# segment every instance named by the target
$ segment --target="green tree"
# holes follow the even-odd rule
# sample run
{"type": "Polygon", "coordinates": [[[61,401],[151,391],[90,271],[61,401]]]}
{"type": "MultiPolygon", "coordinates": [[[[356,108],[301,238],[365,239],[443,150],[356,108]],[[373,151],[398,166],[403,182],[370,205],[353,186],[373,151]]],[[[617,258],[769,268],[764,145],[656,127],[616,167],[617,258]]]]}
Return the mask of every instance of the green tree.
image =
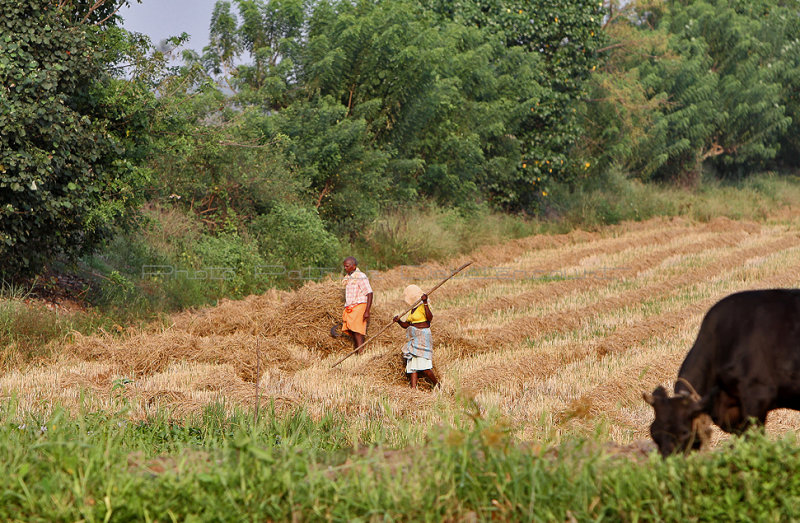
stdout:
{"type": "Polygon", "coordinates": [[[136,168],[132,161],[140,144],[135,132],[142,122],[136,112],[144,106],[141,97],[147,91],[137,88],[126,90],[123,82],[109,72],[108,56],[120,57],[120,52],[110,48],[122,41],[108,38],[116,7],[98,2],[65,2],[0,0],[3,16],[0,22],[0,154],[0,257],[6,274],[32,273],[58,255],[74,256],[91,250],[110,234],[112,226],[138,203],[139,190],[146,180],[146,173],[136,168]]]}
{"type": "MultiPolygon", "coordinates": [[[[258,243],[260,251],[267,262],[279,266],[292,270],[307,268],[329,268],[335,272],[338,271],[340,251],[340,245],[336,237],[326,230],[323,222],[314,209],[289,203],[279,203],[268,213],[260,216],[249,226],[258,243]]],[[[315,272],[314,277],[321,274],[315,272]]]]}
{"type": "Polygon", "coordinates": [[[260,128],[261,116],[257,108],[235,106],[234,100],[224,95],[217,84],[195,64],[159,83],[159,95],[147,133],[151,138],[147,163],[150,170],[158,174],[148,188],[147,195],[151,201],[184,207],[194,212],[212,233],[232,226],[238,230],[249,220],[270,210],[277,202],[285,200],[302,200],[301,192],[308,186],[307,177],[293,168],[288,137],[278,134],[267,137],[260,128]]]}
{"type": "Polygon", "coordinates": [[[535,183],[541,182],[542,173],[522,153],[525,142],[519,138],[536,114],[531,110],[541,98],[541,57],[518,46],[509,47],[498,35],[439,18],[415,2],[337,2],[314,2],[304,23],[295,18],[292,27],[303,26],[302,37],[288,36],[279,60],[265,63],[265,85],[286,86],[281,99],[259,87],[260,83],[236,71],[242,87],[239,99],[274,112],[265,119],[269,133],[280,133],[292,139],[291,150],[300,170],[309,172],[310,194],[327,223],[348,222],[347,230],[372,217],[385,198],[403,201],[421,194],[447,204],[465,205],[484,197],[502,205],[519,206],[534,204],[535,183]]]}
{"type": "Polygon", "coordinates": [[[718,109],[718,77],[711,69],[711,63],[704,41],[684,39],[672,37],[671,47],[675,55],[647,61],[638,66],[638,75],[651,101],[658,101],[658,109],[652,114],[645,138],[634,147],[632,164],[641,179],[669,180],[692,184],[697,180],[700,164],[704,156],[718,152],[712,145],[713,136],[719,127],[720,115],[718,109]]]}
{"type": "Polygon", "coordinates": [[[362,118],[351,118],[346,115],[347,109],[328,96],[317,96],[308,101],[300,100],[293,103],[275,115],[263,119],[263,127],[267,136],[284,136],[288,137],[287,148],[298,175],[309,182],[305,191],[305,202],[313,206],[321,217],[340,234],[354,235],[359,228],[376,217],[385,197],[390,181],[383,176],[387,155],[371,146],[366,121],[362,118]]]}
{"type": "Polygon", "coordinates": [[[514,134],[522,142],[522,158],[518,165],[517,182],[511,185],[508,204],[526,192],[532,177],[521,165],[533,166],[540,171],[535,176],[570,182],[584,172],[584,160],[578,157],[574,148],[583,134],[577,112],[579,102],[588,95],[586,81],[599,63],[598,49],[603,45],[603,36],[600,29],[604,11],[602,3],[595,0],[548,0],[542,1],[476,0],[453,2],[446,0],[421,0],[424,5],[428,6],[445,18],[471,27],[476,26],[491,34],[499,36],[508,47],[519,47],[541,58],[536,81],[541,87],[539,97],[514,134]]]}
{"type": "Polygon", "coordinates": [[[780,149],[777,157],[788,167],[800,167],[800,37],[800,0],[764,0],[740,1],[731,3],[736,11],[747,18],[760,21],[757,38],[768,47],[771,60],[768,64],[773,80],[779,87],[780,105],[784,105],[786,114],[791,119],[791,123],[783,132],[779,141],[780,149]]]}
{"type": "Polygon", "coordinates": [[[672,32],[688,42],[699,41],[704,42],[711,60],[710,68],[720,78],[717,87],[717,102],[713,108],[720,120],[707,148],[715,146],[721,147],[721,154],[715,156],[713,161],[723,174],[747,174],[764,166],[766,162],[775,158],[779,148],[780,138],[791,123],[781,99],[782,88],[778,81],[785,70],[785,63],[776,55],[774,47],[768,40],[769,36],[763,17],[754,16],[754,10],[737,11],[735,0],[694,1],[686,6],[675,4],[667,21],[672,32]]]}
{"type": "Polygon", "coordinates": [[[204,50],[203,60],[206,68],[216,74],[224,73],[228,74],[233,70],[235,59],[240,52],[241,44],[236,30],[238,22],[235,16],[231,11],[231,3],[226,1],[218,1],[214,7],[210,23],[209,45],[204,50]]]}
{"type": "Polygon", "coordinates": [[[588,80],[589,95],[581,108],[583,134],[580,146],[585,157],[592,160],[583,165],[587,171],[601,175],[614,168],[628,173],[641,163],[640,158],[636,153],[651,136],[650,131],[654,121],[668,102],[668,95],[652,83],[661,77],[659,71],[652,71],[653,65],[662,62],[676,62],[681,58],[669,49],[670,34],[663,29],[655,30],[637,22],[638,17],[633,5],[620,6],[615,3],[610,5],[610,13],[602,28],[607,43],[606,58],[588,80]]]}
{"type": "Polygon", "coordinates": [[[791,151],[790,112],[797,61],[795,38],[789,30],[797,17],[797,11],[784,10],[777,1],[736,2],[706,1],[632,4],[622,11],[616,5],[605,27],[610,40],[611,57],[593,80],[593,102],[587,105],[587,119],[593,127],[587,137],[587,148],[600,159],[600,166],[615,163],[632,170],[643,179],[676,180],[692,183],[698,178],[703,162],[713,164],[722,176],[744,175],[764,167],[775,158],[783,143],[791,151]]]}
{"type": "Polygon", "coordinates": [[[292,54],[301,39],[306,15],[307,2],[303,0],[234,0],[239,15],[234,14],[231,2],[219,1],[215,4],[210,25],[210,44],[204,50],[203,59],[207,69],[217,74],[224,73],[231,76],[232,86],[239,91],[240,98],[263,103],[265,98],[269,100],[268,105],[279,108],[287,85],[286,79],[293,76],[292,54]],[[249,58],[253,63],[236,63],[237,58],[249,58]]]}

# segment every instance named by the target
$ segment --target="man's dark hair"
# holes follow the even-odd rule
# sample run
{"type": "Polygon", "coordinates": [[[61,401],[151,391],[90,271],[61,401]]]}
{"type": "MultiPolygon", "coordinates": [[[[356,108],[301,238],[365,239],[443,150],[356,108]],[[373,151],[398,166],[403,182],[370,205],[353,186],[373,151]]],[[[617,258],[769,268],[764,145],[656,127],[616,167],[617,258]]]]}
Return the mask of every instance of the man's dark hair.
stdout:
{"type": "Polygon", "coordinates": [[[358,263],[355,257],[351,256],[347,256],[343,261],[343,263],[348,261],[352,261],[357,267],[358,263]]]}

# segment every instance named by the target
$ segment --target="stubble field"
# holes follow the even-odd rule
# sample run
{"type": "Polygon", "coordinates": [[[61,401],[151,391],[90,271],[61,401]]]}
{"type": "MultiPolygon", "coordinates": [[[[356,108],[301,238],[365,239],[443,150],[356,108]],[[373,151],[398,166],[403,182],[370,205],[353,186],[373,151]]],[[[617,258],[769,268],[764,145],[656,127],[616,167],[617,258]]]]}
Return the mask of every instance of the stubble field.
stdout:
{"type": "MultiPolygon", "coordinates": [[[[557,441],[566,435],[600,434],[613,445],[630,445],[646,439],[652,412],[640,395],[660,384],[671,387],[679,365],[692,343],[705,310],[724,295],[746,289],[800,285],[800,217],[787,216],[764,224],[720,219],[701,224],[682,219],[659,219],[610,227],[597,231],[531,237],[452,259],[449,263],[369,272],[375,295],[370,332],[375,333],[406,307],[401,299],[403,288],[412,282],[429,289],[456,267],[470,260],[473,265],[432,294],[434,366],[443,386],[437,391],[408,389],[399,360],[405,332],[395,325],[369,344],[363,355],[351,357],[334,369],[330,366],[351,349],[346,340],[329,338],[328,331],[340,317],[342,290],[338,278],[309,283],[295,292],[276,291],[173,316],[170,324],[115,335],[79,336],[55,349],[55,357],[23,368],[7,369],[0,378],[0,390],[5,397],[15,397],[19,410],[42,412],[57,404],[72,409],[117,411],[123,403],[128,416],[139,421],[164,410],[177,419],[189,417],[211,404],[233,409],[273,406],[278,413],[303,407],[315,418],[332,411],[345,415],[355,428],[378,422],[389,427],[398,421],[424,429],[445,423],[468,405],[501,414],[519,438],[530,442],[557,441]]],[[[791,411],[773,411],[766,428],[775,435],[800,428],[800,415],[791,411]]],[[[715,432],[714,444],[726,436],[715,432]]]]}

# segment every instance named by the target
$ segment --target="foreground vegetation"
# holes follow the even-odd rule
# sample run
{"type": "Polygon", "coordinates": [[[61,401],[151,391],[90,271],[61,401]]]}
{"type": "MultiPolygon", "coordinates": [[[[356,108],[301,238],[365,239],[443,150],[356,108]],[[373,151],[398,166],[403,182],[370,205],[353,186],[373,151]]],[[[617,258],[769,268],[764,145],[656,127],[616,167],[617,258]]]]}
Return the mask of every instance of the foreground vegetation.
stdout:
{"type": "Polygon", "coordinates": [[[258,424],[245,412],[226,417],[222,408],[212,407],[196,420],[177,424],[162,416],[142,423],[128,422],[123,414],[85,414],[74,418],[58,409],[46,417],[16,417],[12,404],[5,404],[0,421],[0,436],[5,441],[0,462],[0,515],[4,520],[95,521],[159,520],[232,521],[268,520],[395,521],[494,519],[522,521],[592,520],[655,521],[716,520],[742,521],[793,520],[800,517],[800,451],[796,441],[789,438],[775,441],[755,433],[711,453],[662,460],[657,454],[605,447],[590,440],[570,440],[553,447],[520,445],[501,418],[465,416],[451,428],[438,428],[422,435],[410,425],[376,426],[367,437],[351,433],[345,420],[332,414],[315,421],[300,409],[277,419],[273,412],[263,412],[258,424]]]}

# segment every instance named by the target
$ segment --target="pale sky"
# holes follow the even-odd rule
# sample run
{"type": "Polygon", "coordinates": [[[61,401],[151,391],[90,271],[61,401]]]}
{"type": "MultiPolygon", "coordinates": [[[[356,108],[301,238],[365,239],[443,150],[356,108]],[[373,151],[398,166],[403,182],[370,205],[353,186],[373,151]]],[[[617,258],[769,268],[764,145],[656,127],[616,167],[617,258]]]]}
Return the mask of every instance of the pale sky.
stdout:
{"type": "Polygon", "coordinates": [[[119,12],[123,19],[123,27],[131,31],[142,33],[148,35],[154,45],[158,45],[160,41],[171,36],[176,36],[186,31],[191,37],[185,47],[201,52],[203,47],[208,44],[209,27],[211,16],[216,0],[144,0],[139,4],[132,0],[129,7],[123,7],[119,12]]]}

